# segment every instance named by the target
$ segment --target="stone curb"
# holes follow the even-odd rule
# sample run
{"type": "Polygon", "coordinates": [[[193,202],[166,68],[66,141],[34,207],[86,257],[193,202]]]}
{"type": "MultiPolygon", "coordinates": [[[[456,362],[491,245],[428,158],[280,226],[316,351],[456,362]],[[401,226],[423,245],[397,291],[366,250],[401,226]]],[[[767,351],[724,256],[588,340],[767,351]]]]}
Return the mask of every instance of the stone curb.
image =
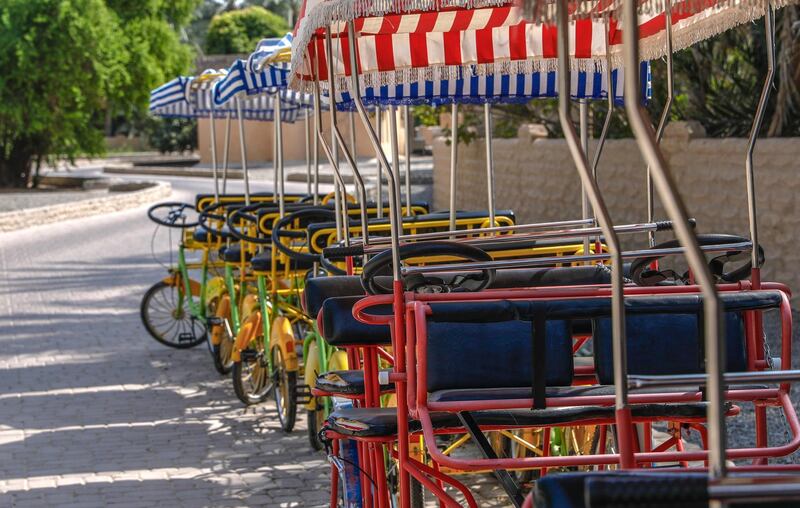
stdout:
{"type": "MultiPolygon", "coordinates": [[[[181,177],[190,177],[213,178],[213,171],[206,169],[177,169],[173,167],[159,167],[135,166],[127,164],[108,164],[103,169],[103,173],[110,174],[137,175],[172,176],[181,177]]],[[[228,169],[228,179],[237,180],[243,179],[243,175],[241,170],[228,169]]]]}
{"type": "Polygon", "coordinates": [[[40,207],[17,210],[0,213],[0,232],[8,232],[51,223],[115,212],[137,207],[170,196],[172,191],[170,183],[154,182],[146,188],[130,192],[113,192],[107,196],[66,203],[40,207]]]}

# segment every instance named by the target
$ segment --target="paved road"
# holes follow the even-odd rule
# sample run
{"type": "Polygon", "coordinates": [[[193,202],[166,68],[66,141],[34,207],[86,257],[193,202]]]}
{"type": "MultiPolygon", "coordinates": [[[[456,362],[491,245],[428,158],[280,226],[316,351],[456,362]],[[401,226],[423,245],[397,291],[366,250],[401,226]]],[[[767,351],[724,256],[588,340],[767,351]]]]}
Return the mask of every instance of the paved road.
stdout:
{"type": "MultiPolygon", "coordinates": [[[[141,208],[107,216],[76,220],[0,235],[0,506],[80,506],[319,506],[325,503],[328,479],[325,457],[308,451],[303,424],[293,435],[282,434],[269,404],[247,411],[233,397],[229,379],[215,376],[207,351],[201,347],[188,351],[172,351],[149,339],[139,320],[138,304],[145,289],[164,274],[149,254],[153,228],[141,208]]],[[[177,200],[210,188],[207,180],[172,180],[177,200]]],[[[168,252],[167,236],[161,234],[154,244],[157,256],[164,259],[168,252]]]]}

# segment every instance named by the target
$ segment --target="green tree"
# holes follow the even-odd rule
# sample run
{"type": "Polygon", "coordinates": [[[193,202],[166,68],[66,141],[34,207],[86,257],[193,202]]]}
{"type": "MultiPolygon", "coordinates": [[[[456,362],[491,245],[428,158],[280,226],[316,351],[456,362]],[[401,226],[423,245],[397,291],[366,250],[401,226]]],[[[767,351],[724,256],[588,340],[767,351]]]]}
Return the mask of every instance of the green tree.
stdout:
{"type": "Polygon", "coordinates": [[[96,128],[100,113],[110,98],[119,97],[127,84],[128,53],[118,33],[117,16],[100,0],[6,0],[0,10],[0,68],[5,69],[0,75],[0,186],[22,187],[28,184],[33,164],[39,166],[44,158],[73,157],[81,152],[100,153],[103,149],[103,133],[96,128]]]}
{"type": "Polygon", "coordinates": [[[264,38],[284,36],[289,30],[289,26],[283,18],[261,7],[254,6],[243,9],[226,12],[215,16],[210,22],[206,42],[206,52],[210,54],[225,54],[248,53],[254,50],[258,42],[264,38]]]}
{"type": "Polygon", "coordinates": [[[0,5],[0,75],[0,186],[20,187],[31,184],[42,162],[73,158],[79,154],[98,155],[104,151],[102,126],[108,119],[117,117],[134,118],[146,111],[149,90],[185,71],[191,61],[191,53],[181,41],[177,31],[190,20],[199,0],[143,0],[135,2],[124,0],[4,0],[0,5]]]}

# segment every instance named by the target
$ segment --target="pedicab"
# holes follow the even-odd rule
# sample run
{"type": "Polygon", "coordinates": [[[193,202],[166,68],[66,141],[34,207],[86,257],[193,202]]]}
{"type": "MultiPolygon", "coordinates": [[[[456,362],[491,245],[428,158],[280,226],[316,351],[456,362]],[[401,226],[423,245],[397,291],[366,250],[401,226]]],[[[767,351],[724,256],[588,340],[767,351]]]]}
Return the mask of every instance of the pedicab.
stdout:
{"type": "MultiPolygon", "coordinates": [[[[531,290],[525,293],[515,292],[501,293],[488,291],[478,294],[460,293],[426,295],[407,292],[403,296],[403,276],[407,276],[406,280],[412,276],[423,275],[434,270],[480,270],[477,290],[490,284],[495,275],[494,271],[500,268],[531,266],[530,260],[527,265],[519,262],[489,262],[484,258],[478,263],[453,264],[449,266],[427,267],[418,268],[406,267],[401,272],[399,260],[400,256],[398,241],[398,235],[394,234],[391,256],[383,254],[373,259],[382,262],[384,267],[390,267],[393,277],[393,287],[387,288],[395,296],[380,298],[374,297],[363,300],[357,304],[354,311],[362,322],[385,325],[392,324],[394,350],[403,350],[403,342],[397,343],[407,338],[412,340],[411,344],[405,349],[406,353],[412,361],[408,362],[409,368],[416,368],[411,371],[406,371],[402,368],[398,368],[398,362],[396,362],[393,374],[387,380],[396,382],[398,393],[405,387],[406,383],[411,384],[412,380],[419,390],[410,390],[408,396],[410,397],[408,407],[412,408],[411,415],[403,410],[398,409],[397,417],[394,421],[394,430],[388,432],[390,442],[394,439],[393,435],[398,433],[402,435],[398,441],[397,452],[400,456],[400,461],[404,474],[410,473],[427,488],[435,492],[440,499],[448,505],[455,505],[453,499],[447,495],[441,487],[441,482],[443,481],[456,486],[465,496],[470,505],[475,505],[474,500],[466,489],[455,480],[444,477],[435,469],[428,468],[423,464],[414,461],[407,456],[407,449],[403,451],[403,442],[407,443],[408,429],[409,424],[406,419],[411,416],[416,422],[418,418],[427,439],[430,443],[435,440],[434,427],[431,415],[427,410],[435,408],[440,412],[448,413],[452,415],[457,414],[457,419],[450,418],[449,422],[445,417],[443,425],[440,421],[438,425],[465,427],[468,428],[476,441],[480,441],[480,425],[489,429],[491,425],[514,426],[507,418],[503,423],[498,423],[498,418],[504,414],[508,415],[506,409],[519,407],[519,403],[524,405],[520,407],[531,407],[532,403],[541,408],[539,413],[529,411],[525,413],[513,414],[510,419],[514,421],[518,426],[520,422],[530,425],[532,420],[526,420],[522,417],[531,418],[538,421],[538,426],[546,424],[553,425],[552,418],[556,416],[560,417],[562,424],[564,418],[571,418],[580,420],[581,416],[586,419],[587,413],[583,412],[576,414],[566,414],[562,413],[558,415],[548,414],[546,408],[550,402],[551,397],[546,390],[547,386],[547,378],[543,376],[542,369],[527,367],[528,372],[527,376],[523,375],[510,380],[500,381],[504,383],[519,384],[516,388],[524,388],[516,391],[515,397],[499,403],[493,399],[502,395],[497,393],[481,394],[486,400],[480,400],[460,399],[456,397],[452,400],[437,400],[431,403],[428,391],[432,386],[426,377],[433,368],[438,377],[438,382],[446,388],[450,388],[454,391],[467,388],[496,390],[501,387],[474,385],[458,386],[459,382],[463,383],[465,379],[451,378],[456,374],[450,366],[455,363],[460,366],[467,365],[471,367],[477,360],[473,359],[475,354],[485,354],[485,349],[475,348],[471,352],[473,356],[472,365],[468,362],[453,362],[449,354],[444,355],[443,351],[450,352],[457,349],[463,342],[465,338],[477,338],[479,342],[484,342],[489,338],[484,335],[472,337],[476,332],[443,325],[453,325],[463,322],[469,322],[471,318],[479,320],[475,325],[479,328],[487,329],[487,324],[492,325],[488,328],[495,328],[495,332],[499,330],[508,331],[498,327],[494,324],[506,321],[513,321],[511,327],[517,326],[520,321],[527,322],[527,333],[523,333],[521,338],[528,341],[534,340],[534,344],[529,346],[529,350],[536,350],[549,353],[549,349],[542,349],[546,346],[540,344],[537,348],[535,341],[544,339],[544,335],[549,335],[549,325],[547,321],[550,311],[546,305],[551,303],[554,298],[567,296],[579,296],[579,292],[571,295],[569,291],[561,289],[555,290],[543,290],[537,291],[531,290]],[[470,311],[484,311],[497,312],[504,309],[509,310],[506,306],[499,309],[482,309],[478,307],[465,307],[464,304],[447,309],[445,303],[455,302],[461,299],[467,304],[472,300],[479,298],[482,294],[488,302],[499,297],[510,298],[514,295],[518,297],[527,294],[537,297],[546,304],[544,308],[539,305],[534,306],[532,302],[525,302],[527,306],[537,311],[526,315],[532,319],[519,319],[519,316],[525,316],[521,309],[515,307],[510,315],[512,318],[507,317],[495,321],[489,320],[490,314],[470,311]],[[431,361],[423,355],[420,360],[414,356],[426,351],[426,345],[430,353],[430,345],[426,343],[430,337],[430,333],[425,337],[426,326],[425,321],[428,312],[434,312],[432,308],[433,303],[427,305],[427,309],[417,305],[413,317],[418,321],[414,325],[409,317],[407,329],[404,325],[404,317],[408,318],[404,311],[415,299],[423,301],[429,300],[443,306],[441,310],[445,317],[439,321],[442,325],[438,331],[437,339],[440,343],[436,361],[431,361]],[[369,315],[363,312],[370,306],[383,306],[394,305],[394,316],[369,315]],[[500,415],[484,411],[497,406],[502,410],[500,415]],[[463,410],[471,408],[481,411],[473,415],[463,410]],[[476,426],[474,416],[482,417],[477,421],[482,422],[476,426]],[[414,348],[413,340],[422,340],[422,343],[418,342],[414,348]],[[446,384],[455,382],[457,389],[446,384]],[[531,380],[532,372],[536,375],[531,380]],[[420,336],[414,337],[415,332],[420,336]],[[544,401],[544,407],[540,406],[544,401]],[[490,403],[486,406],[481,404],[490,403]],[[459,341],[455,344],[453,340],[459,341]],[[530,397],[532,391],[534,396],[530,397]]],[[[606,212],[596,186],[592,180],[586,156],[580,149],[580,145],[568,115],[569,111],[567,95],[568,85],[568,72],[562,72],[559,78],[559,87],[562,92],[560,101],[561,105],[560,112],[570,146],[583,181],[593,205],[610,251],[609,255],[601,254],[595,254],[591,256],[581,256],[575,258],[582,260],[595,260],[612,258],[612,266],[622,267],[623,254],[618,248],[618,241],[616,237],[616,230],[611,223],[606,212]]],[[[610,325],[606,325],[608,330],[605,334],[605,343],[609,350],[616,351],[618,357],[620,352],[625,351],[624,343],[624,325],[626,321],[623,316],[622,295],[622,283],[621,270],[612,270],[611,287],[605,286],[583,289],[583,295],[592,297],[598,300],[605,299],[599,302],[595,311],[602,314],[589,314],[591,318],[604,317],[607,322],[610,315],[610,325]]],[[[589,464],[616,463],[620,461],[622,456],[634,449],[630,444],[626,447],[625,441],[630,438],[629,426],[625,427],[620,423],[619,429],[628,429],[628,435],[620,439],[621,454],[605,454],[576,458],[572,457],[552,458],[541,460],[537,458],[520,460],[510,459],[499,460],[491,457],[479,465],[461,460],[454,460],[445,456],[433,448],[430,453],[434,455],[437,463],[458,467],[471,468],[489,467],[497,469],[509,467],[515,467],[521,464],[542,464],[559,465],[588,463],[589,464]]],[[[720,288],[735,294],[729,296],[725,294],[725,298],[735,303],[738,298],[745,301],[738,302],[739,307],[733,306],[728,308],[735,310],[746,310],[747,321],[750,325],[754,321],[752,309],[760,309],[759,305],[767,305],[780,307],[785,317],[786,307],[785,288],[778,285],[772,284],[770,289],[778,290],[768,295],[749,295],[742,297],[735,293],[748,285],[739,283],[739,285],[732,285],[722,286],[720,288]],[[762,297],[770,302],[754,300],[747,301],[747,297],[762,297]]],[[[569,394],[557,400],[555,406],[561,405],[565,407],[576,406],[580,409],[584,409],[579,404],[585,405],[590,401],[599,405],[599,409],[595,407],[587,408],[596,411],[591,417],[597,421],[615,421],[615,415],[613,410],[609,411],[610,406],[614,401],[613,395],[602,395],[604,388],[608,394],[608,379],[620,378],[620,369],[607,369],[602,373],[605,384],[597,388],[601,391],[591,395],[585,395],[586,400],[581,400],[579,395],[575,397],[579,400],[569,400],[569,394]]],[[[622,409],[621,414],[622,423],[626,424],[633,418],[646,421],[654,418],[653,414],[641,413],[642,408],[649,409],[660,409],[667,414],[658,416],[662,418],[676,418],[674,411],[683,412],[679,418],[693,419],[705,421],[705,407],[686,404],[687,400],[700,400],[699,394],[692,394],[692,398],[682,400],[678,397],[677,403],[665,408],[648,408],[642,404],[636,407],[637,411],[633,414],[628,414],[626,419],[625,409],[622,409]],[[688,414],[684,413],[688,410],[688,414]]],[[[331,426],[343,435],[354,435],[358,432],[374,432],[379,436],[383,436],[381,426],[380,414],[369,410],[365,411],[351,411],[349,420],[353,426],[349,429],[344,425],[337,427],[336,419],[332,417],[331,426]],[[374,420],[365,420],[370,417],[374,420]]],[[[667,302],[667,304],[674,303],[674,308],[668,310],[673,312],[680,311],[685,312],[694,305],[694,309],[698,308],[697,297],[693,294],[703,289],[703,286],[681,287],[668,290],[662,290],[662,293],[673,293],[677,296],[681,291],[688,295],[681,295],[686,301],[667,302]]],[[[639,455],[636,459],[645,462],[657,462],[661,460],[678,460],[682,458],[701,457],[705,456],[703,452],[693,454],[687,453],[663,454],[665,450],[657,450],[660,455],[651,452],[639,455]]],[[[705,246],[705,251],[711,251],[718,249],[736,252],[746,251],[752,249],[755,253],[751,268],[757,269],[760,261],[757,249],[747,242],[738,242],[734,244],[710,246],[705,246]]],[[[645,314],[654,310],[662,312],[665,305],[662,298],[655,299],[636,299],[645,302],[641,304],[637,301],[637,308],[633,315],[640,313],[645,314]],[[654,301],[663,308],[652,307],[654,301]]],[[[557,310],[563,314],[554,314],[558,317],[569,316],[571,312],[576,316],[582,316],[586,317],[585,310],[570,299],[557,310]]],[[[663,254],[672,254],[681,253],[680,249],[661,248],[656,251],[624,253],[625,257],[642,258],[646,261],[651,260],[655,252],[663,254]]],[[[485,373],[485,377],[491,382],[492,378],[503,377],[496,374],[505,366],[513,363],[514,358],[504,358],[505,362],[494,363],[495,370],[485,368],[481,371],[480,365],[475,366],[477,371],[485,373]]],[[[753,456],[757,457],[761,454],[770,453],[785,453],[797,447],[793,441],[789,446],[767,452],[762,449],[756,451],[750,450],[740,451],[738,456],[753,456]]],[[[562,49],[560,65],[560,69],[568,69],[567,42],[567,29],[561,31],[561,35],[558,41],[562,49]]],[[[691,239],[694,238],[685,215],[674,223],[682,240],[687,236],[691,239]]],[[[351,22],[348,27],[349,35],[348,45],[350,45],[350,52],[353,59],[352,68],[356,68],[355,61],[355,47],[354,36],[355,32],[351,22]]],[[[702,257],[702,252],[695,244],[696,250],[695,254],[700,253],[700,263],[695,258],[692,265],[693,272],[697,268],[708,270],[702,257]]],[[[700,342],[696,327],[700,320],[697,315],[693,315],[695,331],[693,339],[694,343],[688,345],[698,348],[700,342]]],[[[722,281],[735,281],[739,275],[731,273],[716,273],[722,281]]],[[[425,254],[423,245],[405,249],[407,254],[425,254]]],[[[374,469],[377,479],[371,480],[371,484],[375,486],[375,490],[379,490],[381,469],[374,469]]],[[[474,390],[467,390],[468,393],[452,394],[436,394],[442,397],[449,396],[474,396],[474,390]]],[[[649,288],[642,288],[645,290],[638,293],[645,294],[652,293],[656,294],[660,292],[649,288]]],[[[515,504],[520,504],[521,498],[518,491],[512,497],[515,504]]],[[[659,399],[653,396],[638,397],[637,402],[644,402],[651,398],[659,399]]],[[[793,412],[790,406],[786,407],[786,399],[778,400],[787,411],[793,412]]],[[[537,353],[532,359],[532,364],[543,361],[537,353]]],[[[482,447],[482,451],[489,457],[492,452],[491,448],[482,447]]],[[[369,278],[365,282],[374,289],[381,286],[372,284],[373,280],[369,278]]],[[[398,395],[398,408],[403,405],[404,396],[398,395]]],[[[377,496],[376,502],[379,506],[386,501],[377,496]]],[[[432,285],[441,288],[441,283],[438,279],[435,283],[428,281],[432,285]]],[[[403,505],[407,505],[409,499],[402,494],[403,505]]],[[[354,88],[358,91],[358,80],[353,78],[354,88]]],[[[724,261],[717,257],[716,269],[724,261]]],[[[668,318],[666,325],[675,320],[667,313],[668,318]]],[[[784,326],[784,349],[787,342],[786,331],[784,326]]],[[[629,65],[628,69],[635,69],[639,63],[637,58],[636,65],[629,65]]],[[[639,261],[639,266],[647,266],[648,262],[639,261]]],[[[392,421],[388,422],[383,420],[387,427],[391,427],[392,421]]],[[[567,360],[560,364],[568,369],[567,360]]],[[[747,339],[751,341],[756,340],[751,334],[747,339]]],[[[739,395],[745,398],[754,394],[743,394],[739,395]]],[[[635,95],[639,93],[634,84],[633,88],[635,95]]],[[[571,356],[565,356],[561,359],[571,360],[571,356]]],[[[387,442],[374,438],[373,442],[387,442]]],[[[574,397],[576,392],[566,391],[574,397]]],[[[733,408],[725,409],[729,412],[734,412],[733,408]]],[[[628,107],[632,109],[637,106],[631,106],[629,101],[628,107]]],[[[667,397],[663,401],[675,400],[667,397]]],[[[686,323],[680,323],[685,330],[686,323]]],[[[468,380],[468,382],[475,383],[475,379],[468,380]]],[[[380,148],[376,146],[376,152],[380,152],[380,148]]],[[[401,488],[402,492],[408,492],[405,488],[401,488]]],[[[566,338],[567,334],[562,331],[562,335],[566,338]]],[[[358,98],[359,94],[355,92],[354,96],[358,98]]],[[[609,356],[605,355],[607,364],[609,356]]],[[[740,316],[734,316],[735,319],[740,319],[740,316]]],[[[697,365],[689,367],[697,369],[697,365]]],[[[629,292],[636,293],[632,288],[629,292]]],[[[588,304],[596,303],[589,300],[588,304]]],[[[660,173],[654,169],[654,174],[660,173]]],[[[344,420],[344,414],[339,414],[344,420]]],[[[401,485],[404,483],[401,475],[401,485]]],[[[402,26],[402,24],[395,24],[395,26],[402,26]]],[[[408,485],[406,477],[405,487],[408,485]]],[[[441,254],[441,245],[438,250],[441,254]]],[[[485,362],[485,357],[480,359],[485,362]]],[[[437,319],[431,319],[435,323],[437,319]]],[[[428,328],[434,326],[429,324],[428,328]]],[[[380,272],[375,269],[375,273],[380,272]]],[[[476,289],[474,285],[471,289],[476,289]]],[[[751,357],[749,361],[754,361],[751,357]]],[[[437,418],[443,416],[439,414],[437,418]]],[[[730,242],[729,238],[725,240],[730,242]]],[[[399,358],[403,357],[402,353],[399,358]]],[[[504,480],[508,480],[507,476],[504,480]]]]}
{"type": "MultiPolygon", "coordinates": [[[[179,77],[151,93],[151,113],[159,116],[194,118],[210,118],[212,127],[211,131],[212,172],[214,185],[213,194],[198,194],[194,205],[187,203],[161,203],[151,207],[147,215],[160,226],[180,229],[182,233],[177,250],[178,265],[169,268],[170,276],[154,285],[144,296],[141,306],[141,316],[146,328],[157,340],[175,347],[193,347],[206,339],[207,319],[214,314],[224,288],[223,279],[218,272],[224,265],[217,252],[228,243],[228,233],[223,226],[225,218],[218,215],[210,222],[204,214],[245,200],[251,196],[224,193],[227,179],[227,147],[222,181],[223,191],[221,195],[215,132],[215,119],[219,114],[238,118],[238,112],[230,108],[217,108],[212,105],[211,95],[214,84],[224,76],[224,72],[209,70],[197,77],[179,77]],[[201,262],[186,263],[186,251],[201,251],[201,262]],[[194,281],[189,273],[194,270],[200,270],[200,281],[194,281]],[[209,279],[210,270],[214,276],[209,279]]],[[[251,98],[245,100],[241,113],[241,119],[270,120],[272,114],[266,102],[251,98]]],[[[255,201],[273,201],[272,194],[260,193],[251,197],[255,201]]],[[[212,347],[216,368],[222,369],[221,365],[212,347]]],[[[288,113],[296,116],[296,110],[288,113]]]]}
{"type": "MultiPolygon", "coordinates": [[[[148,209],[148,217],[160,227],[175,228],[181,231],[177,253],[177,265],[167,267],[170,275],[150,288],[143,297],[140,309],[143,324],[152,337],[166,345],[179,348],[194,347],[206,340],[206,315],[208,310],[205,299],[209,270],[218,270],[221,266],[215,255],[225,238],[225,232],[213,236],[199,226],[197,214],[220,200],[219,180],[215,136],[215,129],[211,129],[213,194],[198,194],[194,205],[187,203],[160,203],[148,209]],[[187,263],[185,254],[187,250],[201,252],[201,262],[187,263]],[[201,270],[200,281],[194,281],[188,273],[193,270],[201,270]]],[[[212,83],[220,77],[219,71],[208,70],[198,77],[179,77],[151,92],[150,111],[151,115],[169,118],[209,118],[213,126],[216,112],[213,108],[202,108],[200,99],[207,93],[204,86],[212,83]]],[[[232,201],[237,198],[223,195],[222,199],[232,201]]]]}
{"type": "MultiPolygon", "coordinates": [[[[391,93],[397,94],[392,96],[392,100],[397,99],[397,95],[401,94],[403,90],[401,86],[399,85],[395,87],[388,87],[390,91],[391,90],[390,94],[391,93]]],[[[432,86],[428,86],[428,84],[426,84],[425,90],[433,89],[433,86],[442,84],[436,83],[430,83],[432,86]]],[[[420,99],[425,100],[425,95],[421,94],[411,99],[414,100],[418,100],[420,99]]],[[[332,373],[335,375],[331,376],[335,379],[340,378],[342,377],[340,373],[332,373]]],[[[508,84],[507,81],[508,81],[506,76],[506,83],[502,83],[502,86],[505,87],[506,93],[507,93],[508,84]]],[[[467,94],[464,94],[465,98],[469,99],[473,97],[468,93],[465,93],[467,94]]],[[[497,90],[499,96],[502,91],[503,89],[499,86],[498,86],[497,90]]],[[[413,85],[410,88],[409,86],[411,94],[415,93],[413,85]]],[[[533,76],[534,80],[539,78],[538,74],[533,76]]],[[[328,58],[330,62],[330,51],[328,48],[328,58]]],[[[369,92],[366,94],[368,98],[372,95],[369,92]]],[[[475,85],[475,91],[477,92],[479,88],[475,85]]],[[[333,389],[334,393],[336,392],[336,388],[334,385],[333,389]]],[[[472,83],[471,81],[467,81],[467,85],[468,85],[472,83]]],[[[321,380],[324,384],[327,380],[325,379],[321,380]]],[[[329,87],[332,88],[332,84],[329,84],[329,87]]],[[[400,101],[401,100],[405,99],[402,97],[400,97],[400,101]]],[[[419,89],[424,89],[420,85],[419,89]]],[[[529,80],[528,85],[530,88],[530,82],[529,80]]],[[[482,85],[485,86],[485,82],[483,82],[482,85]]],[[[318,387],[320,383],[319,379],[318,381],[318,387]]],[[[345,60],[345,62],[345,67],[347,64],[345,60]]],[[[446,89],[446,82],[445,84],[445,91],[446,89]]],[[[503,228],[496,228],[499,229],[505,229],[503,228]]],[[[318,52],[322,54],[322,51],[318,52]]],[[[406,101],[409,98],[405,98],[406,101]]],[[[513,79],[510,81],[514,82],[513,79]]],[[[301,26],[301,31],[302,29],[302,24],[301,26]]],[[[362,57],[363,55],[363,50],[362,52],[362,57]]],[[[330,386],[330,383],[327,385],[330,386]]],[[[366,57],[367,59],[370,57],[366,57]]],[[[500,80],[498,79],[498,81],[502,81],[500,80]]],[[[315,85],[317,84],[315,81],[315,85]]],[[[510,228],[508,229],[512,229],[514,228],[510,228]]]]}

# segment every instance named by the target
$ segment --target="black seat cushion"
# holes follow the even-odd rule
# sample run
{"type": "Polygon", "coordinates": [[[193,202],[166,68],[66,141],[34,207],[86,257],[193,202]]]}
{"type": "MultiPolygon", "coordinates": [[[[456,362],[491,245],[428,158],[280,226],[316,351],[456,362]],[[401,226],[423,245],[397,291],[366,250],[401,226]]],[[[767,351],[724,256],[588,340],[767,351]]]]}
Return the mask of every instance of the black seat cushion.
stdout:
{"type": "MultiPolygon", "coordinates": [[[[271,249],[267,249],[252,258],[250,261],[252,268],[257,271],[267,272],[271,270],[272,266],[272,253],[271,249]]],[[[313,268],[313,263],[291,259],[290,270],[309,270],[313,268]]],[[[276,268],[280,271],[285,269],[285,265],[279,262],[276,268]]],[[[283,256],[281,259],[285,259],[283,256]]]]}
{"type": "MultiPolygon", "coordinates": [[[[637,314],[626,316],[628,370],[630,375],[671,375],[701,373],[705,371],[704,364],[704,349],[699,330],[703,322],[694,314],[637,314]]],[[[732,373],[747,370],[746,344],[743,317],[738,313],[729,312],[725,314],[725,324],[727,360],[727,370],[732,373]]],[[[595,352],[596,372],[600,384],[613,384],[613,361],[611,324],[610,319],[597,319],[595,323],[595,331],[593,336],[595,352]]]]}
{"type": "MultiPolygon", "coordinates": [[[[391,337],[388,325],[369,325],[356,320],[352,313],[353,305],[364,297],[357,296],[355,297],[343,297],[329,298],[324,301],[321,312],[322,320],[322,335],[329,344],[336,346],[379,345],[386,345],[391,344],[391,337]]],[[[376,315],[392,315],[391,305],[372,307],[369,312],[376,315]]]]}
{"type": "Polygon", "coordinates": [[[324,301],[333,297],[358,296],[365,295],[359,276],[337,276],[333,277],[317,277],[309,279],[306,283],[303,294],[303,308],[309,316],[316,317],[322,308],[324,301]]]}
{"type": "MultiPolygon", "coordinates": [[[[533,373],[532,356],[532,327],[531,322],[513,320],[491,323],[428,322],[427,353],[427,388],[431,393],[440,390],[470,388],[488,388],[518,386],[530,387],[533,373]]],[[[572,339],[570,322],[561,320],[554,320],[546,322],[546,366],[545,381],[548,386],[568,386],[573,382],[573,367],[572,339]]]]}
{"type": "MultiPolygon", "coordinates": [[[[327,372],[317,375],[315,388],[319,389],[331,394],[338,395],[338,394],[355,396],[364,394],[365,390],[364,373],[362,370],[341,370],[327,372]]],[[[381,385],[381,391],[394,391],[394,383],[387,385],[381,385]]]]}
{"type": "MultiPolygon", "coordinates": [[[[479,425],[485,426],[514,427],[537,427],[579,423],[585,421],[615,418],[614,406],[581,406],[564,408],[551,408],[539,410],[522,409],[506,410],[474,411],[470,413],[479,425]]],[[[334,411],[328,418],[328,428],[341,434],[359,437],[390,437],[397,434],[397,408],[347,408],[334,411]]],[[[661,418],[665,419],[702,418],[706,415],[707,403],[693,403],[689,404],[651,404],[633,405],[632,410],[633,418],[661,418]]],[[[461,428],[462,425],[456,413],[435,411],[431,413],[431,420],[435,429],[461,428]]],[[[409,432],[417,432],[421,430],[421,422],[409,418],[409,432]]]]}
{"type": "MultiPolygon", "coordinates": [[[[220,256],[225,262],[236,263],[240,262],[242,254],[241,247],[240,243],[236,243],[229,246],[220,248],[220,256]]],[[[245,251],[245,260],[248,261],[252,258],[252,253],[245,251]]]]}
{"type": "MultiPolygon", "coordinates": [[[[502,400],[525,399],[531,398],[531,387],[500,387],[494,388],[450,389],[431,392],[428,397],[429,402],[452,402],[486,400],[502,400]]],[[[546,391],[546,397],[553,398],[592,396],[607,396],[614,395],[616,388],[612,385],[581,385],[577,386],[547,386],[546,391]]],[[[657,388],[637,389],[634,393],[657,393],[661,394],[668,393],[683,394],[691,391],[698,392],[699,388],[691,389],[684,387],[675,387],[673,388],[657,388]]],[[[746,388],[751,389],[759,389],[767,387],[763,385],[753,385],[746,388]]]]}
{"type": "Polygon", "coordinates": [[[209,242],[214,242],[224,240],[230,237],[230,233],[226,225],[223,228],[217,232],[213,232],[199,225],[193,232],[193,238],[195,241],[204,243],[209,242]]]}

